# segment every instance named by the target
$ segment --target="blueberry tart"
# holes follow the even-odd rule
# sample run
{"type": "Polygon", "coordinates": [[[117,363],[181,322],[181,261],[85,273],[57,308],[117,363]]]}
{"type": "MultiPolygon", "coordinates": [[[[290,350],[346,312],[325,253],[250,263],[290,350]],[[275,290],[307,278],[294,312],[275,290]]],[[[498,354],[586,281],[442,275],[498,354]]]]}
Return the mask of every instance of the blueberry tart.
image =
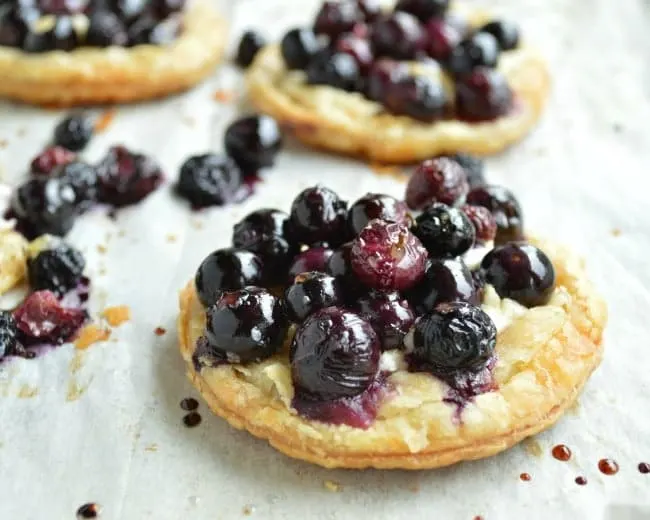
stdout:
{"type": "Polygon", "coordinates": [[[117,102],[128,102],[159,97],[187,89],[208,75],[222,56],[227,36],[225,21],[208,0],[172,0],[74,0],[64,0],[57,2],[33,1],[27,2],[9,1],[0,3],[0,75],[3,79],[0,89],[0,97],[41,105],[62,106],[117,102]]]}
{"type": "MultiPolygon", "coordinates": [[[[503,213],[516,202],[513,194],[499,199],[462,198],[482,202],[455,207],[433,199],[409,216],[404,203],[388,195],[368,194],[349,205],[334,192],[318,185],[297,195],[289,216],[276,209],[253,213],[234,228],[237,238],[243,229],[256,240],[236,240],[232,248],[212,252],[180,294],[179,345],[191,379],[213,411],[234,426],[266,440],[287,455],[327,467],[425,469],[491,456],[553,425],[572,404],[601,359],[603,330],[607,319],[606,305],[589,282],[582,262],[567,248],[523,234],[520,206],[514,240],[514,214],[509,223],[503,213]],[[331,245],[327,261],[301,262],[307,272],[299,272],[289,257],[314,250],[322,257],[323,242],[311,243],[310,236],[328,235],[338,224],[340,239],[331,245]],[[308,222],[313,228],[310,235],[295,232],[308,222]],[[291,278],[282,272],[294,268],[291,278]]],[[[469,190],[465,169],[455,162],[452,178],[469,190]]],[[[478,189],[503,195],[503,188],[489,186],[478,189]]],[[[442,196],[455,199],[443,189],[442,196]]]]}
{"type": "Polygon", "coordinates": [[[294,28],[287,32],[278,45],[268,45],[258,52],[247,73],[247,82],[251,99],[260,110],[271,115],[308,145],[385,163],[406,163],[448,153],[465,152],[477,154],[496,153],[519,140],[534,126],[541,114],[549,89],[549,76],[544,60],[522,39],[517,25],[461,4],[450,9],[447,1],[433,0],[397,1],[390,10],[367,9],[367,3],[360,0],[324,1],[311,27],[294,28]]]}

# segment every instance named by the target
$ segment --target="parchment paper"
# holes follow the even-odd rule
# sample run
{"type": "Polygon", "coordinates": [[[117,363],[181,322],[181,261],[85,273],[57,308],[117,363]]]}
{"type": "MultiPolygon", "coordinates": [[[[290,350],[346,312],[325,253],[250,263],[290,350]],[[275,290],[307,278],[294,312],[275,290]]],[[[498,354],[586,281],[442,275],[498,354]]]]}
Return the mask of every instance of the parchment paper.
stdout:
{"type": "MultiPolygon", "coordinates": [[[[351,201],[369,191],[403,195],[404,184],[394,176],[379,176],[362,163],[315,153],[293,144],[287,146],[255,196],[241,205],[195,213],[173,198],[168,184],[141,205],[121,211],[115,221],[98,211],[82,217],[70,235],[71,241],[84,249],[93,281],[93,311],[115,304],[129,304],[134,318],[114,331],[111,340],[80,353],[68,344],[36,360],[15,359],[0,365],[0,518],[4,520],[73,519],[80,504],[95,501],[102,506],[102,520],[179,519],[299,519],[416,518],[437,519],[568,518],[625,518],[623,505],[646,506],[630,518],[650,517],[650,476],[639,473],[637,463],[650,460],[649,308],[650,298],[648,179],[650,164],[649,4],[645,1],[577,0],[500,0],[491,6],[523,24],[525,37],[539,45],[548,58],[554,76],[553,96],[541,125],[528,139],[502,156],[489,159],[488,174],[492,182],[508,184],[522,200],[529,229],[573,244],[586,258],[590,272],[611,305],[604,362],[589,383],[578,404],[555,428],[497,457],[437,471],[329,471],[284,457],[262,442],[232,428],[200,406],[204,422],[194,430],[183,427],[180,399],[197,395],[186,380],[175,337],[176,293],[208,252],[229,244],[232,224],[253,209],[264,206],[288,209],[293,196],[302,188],[322,181],[351,201]],[[568,464],[553,460],[549,450],[557,443],[567,444],[575,454],[568,464]],[[622,467],[617,476],[603,476],[596,464],[603,457],[613,457],[622,467]],[[579,474],[589,479],[583,488],[573,481],[579,474]],[[518,480],[522,471],[532,474],[530,483],[518,480]],[[153,330],[160,325],[169,331],[160,338],[153,330]]],[[[226,65],[208,82],[188,94],[159,102],[119,108],[110,129],[95,138],[86,156],[96,161],[109,145],[120,142],[157,156],[172,178],[187,155],[222,149],[222,131],[237,112],[237,105],[217,102],[212,96],[217,88],[242,92],[239,73],[226,65]]],[[[12,185],[23,180],[28,162],[47,140],[62,113],[6,104],[0,105],[0,165],[3,181],[12,185]]],[[[315,0],[247,0],[235,5],[235,33],[248,26],[260,26],[273,38],[312,15],[315,0]]]]}

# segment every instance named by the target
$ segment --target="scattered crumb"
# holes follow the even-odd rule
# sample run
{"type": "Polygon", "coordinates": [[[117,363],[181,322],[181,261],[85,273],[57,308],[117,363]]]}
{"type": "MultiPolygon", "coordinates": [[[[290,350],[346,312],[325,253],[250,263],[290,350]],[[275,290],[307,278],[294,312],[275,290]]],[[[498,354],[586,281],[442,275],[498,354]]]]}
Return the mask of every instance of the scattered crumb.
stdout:
{"type": "Polygon", "coordinates": [[[159,326],[154,329],[154,333],[158,336],[163,336],[167,332],[165,328],[159,326]]]}
{"type": "Polygon", "coordinates": [[[107,129],[113,121],[117,111],[115,108],[109,108],[100,114],[96,121],[94,126],[95,132],[100,133],[107,129]]]}
{"type": "Polygon", "coordinates": [[[407,489],[413,493],[417,493],[420,491],[420,487],[419,484],[416,484],[412,485],[407,489]]]}
{"type": "Polygon", "coordinates": [[[243,509],[243,513],[245,516],[249,516],[253,513],[255,512],[255,507],[252,505],[245,505],[243,509]]]}
{"type": "Polygon", "coordinates": [[[5,148],[8,144],[8,140],[4,139],[0,139],[0,148],[5,148]]]}
{"type": "Polygon", "coordinates": [[[158,446],[156,443],[152,443],[144,448],[145,451],[148,452],[157,452],[158,450],[158,446]]]}
{"type": "Polygon", "coordinates": [[[101,266],[98,271],[98,273],[101,277],[102,276],[106,275],[107,271],[106,267],[102,266],[101,266]]]}
{"type": "Polygon", "coordinates": [[[120,229],[117,234],[118,237],[124,237],[126,235],[126,231],[124,229],[120,229]]]}
{"type": "Polygon", "coordinates": [[[171,233],[166,236],[166,238],[167,242],[171,243],[175,243],[176,242],[178,238],[176,234],[171,233]]]}
{"type": "Polygon", "coordinates": [[[615,237],[617,237],[621,235],[621,230],[618,228],[613,228],[611,231],[611,235],[615,237]]]}
{"type": "Polygon", "coordinates": [[[76,350],[69,364],[69,369],[71,374],[75,374],[82,368],[83,364],[84,354],[82,350],[76,350]]]}
{"type": "Polygon", "coordinates": [[[213,98],[218,101],[223,103],[227,103],[231,101],[235,98],[235,93],[232,91],[222,89],[216,90],[213,95],[213,98]]]}
{"type": "Polygon", "coordinates": [[[100,245],[97,245],[97,251],[101,254],[103,254],[107,252],[107,246],[102,244],[98,244],[100,245]]]}
{"type": "Polygon", "coordinates": [[[92,380],[92,376],[85,385],[80,385],[75,378],[70,379],[68,383],[68,387],[66,395],[66,401],[70,402],[78,400],[85,392],[88,388],[92,380]]]}
{"type": "Polygon", "coordinates": [[[341,489],[341,485],[338,483],[334,481],[330,480],[326,480],[323,484],[326,489],[331,492],[339,492],[341,489]]]}
{"type": "Polygon", "coordinates": [[[36,387],[32,387],[26,384],[23,384],[18,392],[17,397],[20,398],[32,398],[39,394],[39,389],[36,387]]]}
{"type": "Polygon", "coordinates": [[[120,306],[108,307],[101,314],[112,327],[116,327],[130,320],[131,316],[130,308],[125,305],[120,306]]]}
{"type": "Polygon", "coordinates": [[[109,338],[111,333],[108,329],[100,327],[94,324],[89,324],[82,329],[74,343],[77,349],[83,350],[98,342],[105,341],[109,338]]]}
{"type": "Polygon", "coordinates": [[[578,400],[575,400],[571,406],[567,410],[570,414],[575,416],[579,415],[580,411],[580,404],[578,400]]]}
{"type": "Polygon", "coordinates": [[[204,223],[200,220],[196,219],[193,219],[191,222],[192,227],[196,229],[201,229],[204,227],[204,223]]]}
{"type": "Polygon", "coordinates": [[[17,135],[18,137],[22,137],[26,135],[27,131],[28,130],[24,127],[22,127],[17,130],[17,135]]]}
{"type": "Polygon", "coordinates": [[[370,168],[376,173],[383,175],[388,175],[396,177],[401,180],[405,180],[406,178],[400,168],[396,166],[383,164],[379,163],[371,163],[370,168]]]}
{"type": "Polygon", "coordinates": [[[532,438],[529,438],[524,440],[522,444],[526,452],[536,457],[541,457],[543,453],[542,447],[536,439],[532,438]]]}

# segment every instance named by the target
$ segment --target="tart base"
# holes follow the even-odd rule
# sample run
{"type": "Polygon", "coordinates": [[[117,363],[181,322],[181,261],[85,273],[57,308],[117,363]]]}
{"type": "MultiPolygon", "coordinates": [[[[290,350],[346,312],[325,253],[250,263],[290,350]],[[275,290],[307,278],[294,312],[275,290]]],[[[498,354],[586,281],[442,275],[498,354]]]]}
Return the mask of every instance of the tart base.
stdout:
{"type": "Polygon", "coordinates": [[[22,102],[52,107],[140,101],[164,96],[188,89],[210,74],[223,55],[227,38],[227,23],[206,0],[198,0],[189,5],[183,16],[184,27],[182,32],[174,42],[166,46],[140,45],[129,48],[118,47],[100,48],[81,48],[68,52],[59,51],[31,54],[18,49],[0,47],[0,97],[22,102]]]}
{"type": "Polygon", "coordinates": [[[207,402],[212,411],[239,429],[245,429],[287,455],[329,468],[381,468],[426,469],[450,465],[460,461],[484,458],[505,450],[527,437],[549,428],[576,399],[588,378],[602,359],[602,334],[607,318],[606,306],[587,279],[582,262],[567,249],[541,241],[539,246],[549,255],[556,269],[557,286],[549,305],[528,310],[499,333],[497,344],[498,361],[494,371],[499,390],[479,395],[460,412],[443,401],[445,386],[430,374],[398,372],[389,376],[398,393],[382,404],[376,422],[367,430],[331,425],[301,418],[290,406],[292,394],[287,353],[281,353],[270,359],[249,367],[233,365],[206,367],[197,372],[191,360],[195,342],[205,322],[192,281],[181,291],[178,329],[181,352],[188,365],[188,376],[207,402]]]}

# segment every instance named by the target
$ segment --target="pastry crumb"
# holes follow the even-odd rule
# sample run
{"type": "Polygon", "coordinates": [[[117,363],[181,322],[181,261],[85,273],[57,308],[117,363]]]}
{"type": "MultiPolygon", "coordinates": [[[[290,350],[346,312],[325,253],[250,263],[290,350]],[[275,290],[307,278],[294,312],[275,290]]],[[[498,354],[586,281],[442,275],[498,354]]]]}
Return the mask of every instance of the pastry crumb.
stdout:
{"type": "Polygon", "coordinates": [[[18,137],[22,137],[26,135],[27,131],[27,129],[23,127],[22,127],[17,130],[17,135],[18,137]]]}
{"type": "Polygon", "coordinates": [[[618,228],[613,228],[611,231],[611,235],[615,237],[617,237],[621,235],[621,230],[618,228]]]}
{"type": "Polygon", "coordinates": [[[235,96],[234,92],[228,90],[220,89],[216,91],[215,91],[213,95],[213,98],[218,101],[223,103],[227,103],[231,101],[235,98],[235,96]]]}
{"type": "Polygon", "coordinates": [[[112,327],[116,327],[130,320],[131,316],[131,312],[129,307],[125,305],[120,306],[108,307],[103,310],[102,315],[106,320],[112,327]]]}
{"type": "Polygon", "coordinates": [[[383,175],[387,175],[394,176],[401,179],[405,179],[402,170],[397,166],[390,165],[379,163],[371,163],[370,168],[376,173],[383,175]]]}
{"type": "Polygon", "coordinates": [[[326,489],[331,492],[339,492],[341,489],[341,485],[338,483],[334,481],[330,480],[326,480],[323,484],[325,488],[326,489]]]}
{"type": "Polygon", "coordinates": [[[419,484],[415,484],[413,485],[412,485],[407,489],[413,493],[419,493],[420,489],[419,484]]]}
{"type": "Polygon", "coordinates": [[[522,444],[526,452],[536,457],[541,457],[543,453],[543,448],[537,440],[533,438],[528,438],[523,441],[522,444]]]}
{"type": "Polygon", "coordinates": [[[126,235],[126,231],[124,229],[120,229],[117,234],[118,237],[124,237],[126,235]]]}
{"type": "Polygon", "coordinates": [[[158,446],[156,443],[152,443],[144,448],[145,451],[148,452],[157,452],[158,450],[158,446]]]}
{"type": "Polygon", "coordinates": [[[98,245],[97,246],[97,251],[101,254],[103,254],[107,252],[107,246],[103,245],[104,244],[100,244],[98,245]]]}
{"type": "Polygon", "coordinates": [[[88,388],[92,379],[92,378],[84,385],[80,385],[74,377],[69,381],[66,396],[66,401],[70,402],[78,400],[85,392],[88,388]]]}
{"type": "Polygon", "coordinates": [[[167,332],[165,328],[159,326],[154,329],[154,333],[158,336],[162,336],[166,334],[166,332],[167,332]]]}
{"type": "Polygon", "coordinates": [[[255,512],[255,506],[251,505],[247,505],[243,507],[243,513],[245,516],[249,516],[255,512]]]}
{"type": "Polygon", "coordinates": [[[35,397],[39,392],[39,387],[32,387],[26,384],[23,384],[18,392],[17,397],[25,399],[35,397]]]}
{"type": "Polygon", "coordinates": [[[80,350],[83,350],[98,342],[105,341],[110,338],[110,330],[98,326],[94,324],[89,324],[82,329],[74,343],[75,347],[80,350]]]}
{"type": "Polygon", "coordinates": [[[109,108],[100,115],[96,121],[94,126],[95,132],[99,133],[105,131],[110,125],[112,123],[117,111],[115,108],[109,108]]]}
{"type": "Polygon", "coordinates": [[[201,229],[204,227],[204,223],[200,220],[196,219],[197,220],[192,220],[191,223],[192,227],[196,229],[201,229]]]}
{"type": "Polygon", "coordinates": [[[0,148],[5,148],[8,144],[8,140],[4,139],[0,139],[0,148]]]}
{"type": "Polygon", "coordinates": [[[176,234],[171,233],[166,236],[166,238],[167,242],[171,243],[175,243],[176,242],[178,238],[176,234]]]}

